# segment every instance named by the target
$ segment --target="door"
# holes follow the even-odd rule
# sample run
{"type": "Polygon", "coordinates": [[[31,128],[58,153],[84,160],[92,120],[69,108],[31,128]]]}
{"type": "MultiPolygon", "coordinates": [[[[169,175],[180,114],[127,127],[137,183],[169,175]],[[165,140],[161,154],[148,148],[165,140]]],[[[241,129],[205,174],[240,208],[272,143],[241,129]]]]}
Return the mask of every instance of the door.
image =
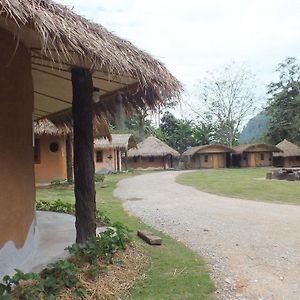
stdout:
{"type": "Polygon", "coordinates": [[[250,153],[250,167],[256,167],[256,153],[250,153]]]}
{"type": "Polygon", "coordinates": [[[218,154],[214,154],[212,155],[213,167],[214,169],[219,168],[219,155],[218,154]]]}

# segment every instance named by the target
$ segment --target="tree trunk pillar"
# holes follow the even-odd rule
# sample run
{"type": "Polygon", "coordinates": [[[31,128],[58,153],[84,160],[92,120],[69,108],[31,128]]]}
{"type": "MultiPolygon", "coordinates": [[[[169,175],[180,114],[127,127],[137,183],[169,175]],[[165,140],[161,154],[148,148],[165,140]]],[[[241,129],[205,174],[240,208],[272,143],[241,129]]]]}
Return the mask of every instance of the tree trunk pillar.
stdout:
{"type": "Polygon", "coordinates": [[[76,233],[76,243],[83,243],[96,234],[96,230],[95,209],[96,211],[94,176],[95,172],[94,159],[93,126],[93,114],[92,101],[93,85],[91,71],[81,68],[75,68],[71,70],[71,74],[73,93],[73,101],[72,106],[74,138],[74,187],[76,203],[75,201],[76,233]]]}

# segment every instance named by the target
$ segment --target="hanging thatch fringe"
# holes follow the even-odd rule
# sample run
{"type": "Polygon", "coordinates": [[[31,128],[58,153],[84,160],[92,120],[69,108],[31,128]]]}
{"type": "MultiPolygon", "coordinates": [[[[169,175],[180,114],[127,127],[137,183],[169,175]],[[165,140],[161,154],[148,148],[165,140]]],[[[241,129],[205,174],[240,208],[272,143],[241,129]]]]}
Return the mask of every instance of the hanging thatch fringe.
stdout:
{"type": "MultiPolygon", "coordinates": [[[[69,122],[57,122],[57,124],[55,124],[49,120],[44,118],[34,122],[34,134],[37,135],[47,134],[48,135],[67,135],[67,134],[72,132],[72,127],[73,125],[72,120],[70,117],[69,122]]],[[[94,137],[97,138],[101,138],[111,140],[111,135],[109,130],[109,126],[106,120],[105,119],[98,116],[95,116],[93,121],[94,133],[94,137]]]]}
{"type": "Polygon", "coordinates": [[[157,99],[161,98],[170,99],[178,96],[182,89],[180,82],[170,73],[162,63],[152,57],[147,53],[138,49],[129,42],[116,36],[100,25],[87,20],[76,14],[64,5],[57,4],[51,0],[0,0],[0,13],[2,18],[6,18],[6,22],[10,28],[14,26],[14,33],[21,38],[38,43],[32,49],[33,52],[40,52],[44,59],[72,65],[78,65],[107,73],[128,76],[138,79],[140,89],[144,94],[146,99],[152,96],[147,94],[154,93],[157,99]]]}

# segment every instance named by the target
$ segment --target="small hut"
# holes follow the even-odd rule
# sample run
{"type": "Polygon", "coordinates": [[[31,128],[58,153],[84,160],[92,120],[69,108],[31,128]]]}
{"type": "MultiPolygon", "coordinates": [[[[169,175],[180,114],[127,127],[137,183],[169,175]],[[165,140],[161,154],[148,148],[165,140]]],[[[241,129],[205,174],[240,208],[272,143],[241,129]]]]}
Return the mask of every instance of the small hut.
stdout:
{"type": "Polygon", "coordinates": [[[165,169],[174,168],[176,164],[176,160],[181,154],[160,140],[152,136],[150,136],[143,141],[137,145],[137,149],[130,149],[128,152],[128,162],[129,168],[138,169],[165,169]]]}
{"type": "Polygon", "coordinates": [[[34,164],[35,182],[38,184],[45,183],[49,183],[55,181],[61,181],[67,178],[66,136],[70,131],[69,127],[62,128],[56,127],[53,123],[46,119],[35,121],[34,128],[34,164]]]}
{"type": "MultiPolygon", "coordinates": [[[[72,162],[73,158],[72,151],[73,146],[72,137],[72,127],[62,126],[58,127],[47,119],[42,119],[34,122],[34,162],[35,180],[36,184],[45,184],[58,181],[63,181],[67,179],[72,181],[73,175],[73,171],[72,162]]],[[[101,137],[108,142],[111,138],[110,132],[105,120],[98,117],[94,119],[94,136],[99,138],[101,137]]]]}
{"type": "Polygon", "coordinates": [[[231,159],[230,155],[233,151],[233,149],[224,145],[213,144],[209,145],[202,145],[190,148],[181,155],[186,158],[185,163],[185,167],[189,169],[210,168],[215,168],[213,169],[221,168],[230,167],[231,163],[231,159]]]}
{"type": "Polygon", "coordinates": [[[127,170],[127,153],[129,149],[136,148],[137,146],[136,140],[132,134],[111,134],[111,140],[102,138],[102,139],[94,139],[95,157],[95,167],[96,173],[103,169],[115,172],[118,172],[123,170],[127,170]]]}
{"type": "Polygon", "coordinates": [[[232,155],[232,167],[265,167],[273,165],[273,153],[282,151],[275,146],[270,144],[260,143],[258,144],[245,144],[237,146],[233,148],[234,152],[232,155]]]}
{"type": "Polygon", "coordinates": [[[273,160],[274,166],[279,167],[299,167],[300,165],[300,147],[292,143],[285,139],[284,140],[277,144],[276,147],[280,149],[283,152],[274,152],[273,155],[273,160]]]}

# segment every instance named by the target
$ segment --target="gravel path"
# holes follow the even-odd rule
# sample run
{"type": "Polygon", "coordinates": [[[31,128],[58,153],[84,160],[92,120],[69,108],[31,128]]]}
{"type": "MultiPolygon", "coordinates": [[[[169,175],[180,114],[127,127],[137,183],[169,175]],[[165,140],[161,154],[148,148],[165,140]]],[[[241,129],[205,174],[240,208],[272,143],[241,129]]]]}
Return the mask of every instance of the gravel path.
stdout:
{"type": "Polygon", "coordinates": [[[115,195],[124,200],[124,206],[130,213],[140,217],[143,221],[181,241],[190,248],[200,253],[206,258],[213,278],[217,286],[218,299],[284,299],[293,300],[300,299],[300,206],[273,204],[250,201],[217,196],[199,191],[194,188],[177,184],[174,178],[183,172],[158,172],[142,175],[121,181],[115,191],[115,195]]]}

